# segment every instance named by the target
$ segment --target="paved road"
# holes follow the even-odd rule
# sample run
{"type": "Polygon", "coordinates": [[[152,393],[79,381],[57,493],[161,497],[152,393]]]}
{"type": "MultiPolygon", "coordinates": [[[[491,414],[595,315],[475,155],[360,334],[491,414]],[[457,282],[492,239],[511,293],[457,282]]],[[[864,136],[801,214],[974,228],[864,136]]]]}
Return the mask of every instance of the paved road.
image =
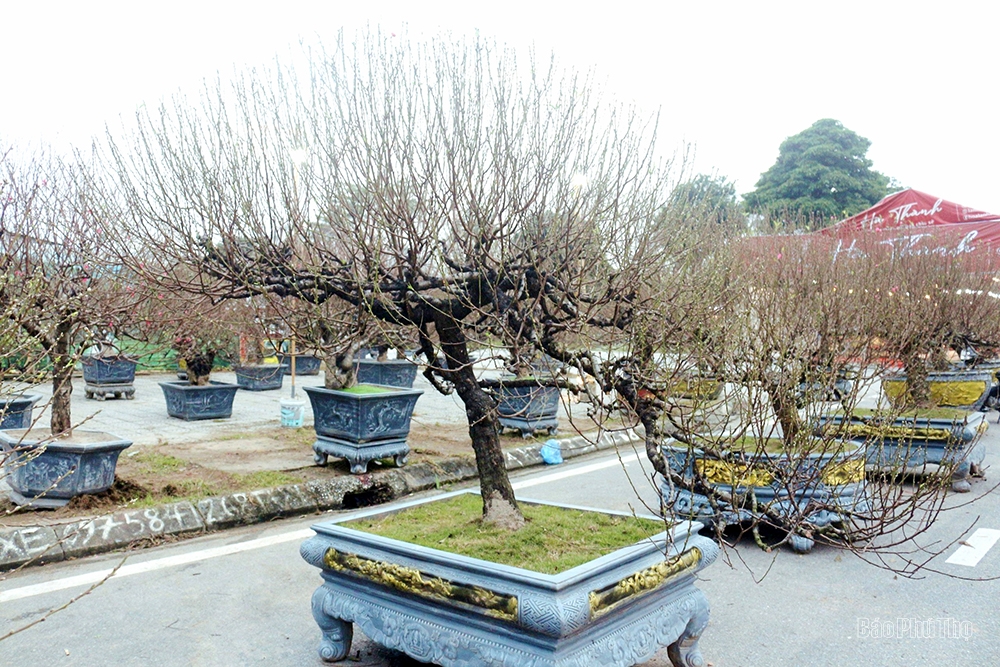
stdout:
{"type": "MultiPolygon", "coordinates": [[[[320,578],[296,553],[314,518],[282,521],[150,549],[129,557],[119,574],[76,603],[42,623],[0,643],[3,664],[66,665],[321,665],[315,652],[319,634],[309,612],[309,599],[320,578]]],[[[702,641],[705,657],[716,667],[739,665],[853,665],[994,664],[1000,649],[998,581],[969,581],[937,575],[909,581],[823,546],[803,557],[784,550],[775,557],[745,543],[728,551],[731,566],[720,560],[705,572],[701,585],[712,605],[712,621],[702,641]],[[953,630],[959,637],[905,638],[860,636],[876,627],[885,631],[887,620],[912,635],[917,629],[953,630]]],[[[648,462],[624,450],[621,458],[605,455],[514,476],[519,496],[613,509],[640,508],[642,499],[655,506],[656,490],[647,480],[648,462]]],[[[28,622],[86,589],[85,582],[67,578],[95,576],[119,563],[122,556],[104,556],[23,571],[0,583],[0,615],[4,629],[28,622]]],[[[982,528],[1000,528],[997,493],[990,491],[977,503],[946,513],[923,542],[953,537],[980,515],[982,528]]],[[[979,578],[1000,576],[1000,548],[990,549],[975,567],[948,564],[943,561],[960,547],[954,544],[934,564],[952,575],[979,578]]],[[[417,665],[380,650],[360,638],[350,664],[362,666],[417,665]]],[[[988,460],[1000,460],[1000,428],[987,435],[988,460]]],[[[662,667],[668,664],[663,651],[645,667],[662,667]]],[[[978,482],[973,495],[986,493],[989,484],[978,482]]],[[[948,501],[956,505],[970,497],[954,495],[948,501]]]]}

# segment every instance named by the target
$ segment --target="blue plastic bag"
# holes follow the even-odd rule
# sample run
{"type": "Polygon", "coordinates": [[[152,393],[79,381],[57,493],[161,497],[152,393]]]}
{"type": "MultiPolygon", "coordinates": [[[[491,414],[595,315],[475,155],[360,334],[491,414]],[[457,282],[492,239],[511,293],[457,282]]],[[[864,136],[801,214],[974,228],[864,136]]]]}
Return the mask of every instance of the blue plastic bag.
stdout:
{"type": "Polygon", "coordinates": [[[540,450],[540,454],[544,463],[552,465],[562,463],[563,459],[561,453],[561,444],[555,439],[548,439],[542,446],[540,450]]]}

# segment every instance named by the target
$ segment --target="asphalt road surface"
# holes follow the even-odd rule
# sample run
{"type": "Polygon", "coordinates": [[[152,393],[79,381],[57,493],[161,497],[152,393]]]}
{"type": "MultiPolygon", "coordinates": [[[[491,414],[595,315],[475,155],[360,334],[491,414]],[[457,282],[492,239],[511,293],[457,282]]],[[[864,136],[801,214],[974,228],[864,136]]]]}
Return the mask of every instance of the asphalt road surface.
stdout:
{"type": "MultiPolygon", "coordinates": [[[[273,522],[122,555],[107,555],[25,570],[0,581],[0,635],[29,623],[84,592],[119,564],[117,574],[50,618],[0,642],[0,664],[57,666],[322,665],[316,653],[320,634],[310,614],[310,595],[320,582],[317,571],[298,557],[298,545],[311,534],[308,526],[323,519],[314,517],[273,522]]],[[[715,667],[766,665],[994,665],[1000,660],[999,610],[1000,549],[992,546],[999,534],[998,494],[990,481],[979,481],[971,494],[948,496],[953,509],[943,514],[920,544],[943,552],[931,564],[944,573],[911,580],[869,565],[855,556],[819,544],[811,554],[764,553],[747,540],[725,551],[720,560],[703,572],[700,586],[712,605],[712,621],[701,642],[705,659],[715,667]]],[[[649,478],[649,465],[641,455],[625,450],[514,475],[518,496],[609,509],[657,507],[657,493],[649,478]]],[[[357,632],[348,665],[363,667],[420,664],[378,648],[357,632]]],[[[1000,428],[986,435],[987,463],[1000,459],[1000,428]]],[[[645,666],[669,665],[664,650],[645,666]]]]}

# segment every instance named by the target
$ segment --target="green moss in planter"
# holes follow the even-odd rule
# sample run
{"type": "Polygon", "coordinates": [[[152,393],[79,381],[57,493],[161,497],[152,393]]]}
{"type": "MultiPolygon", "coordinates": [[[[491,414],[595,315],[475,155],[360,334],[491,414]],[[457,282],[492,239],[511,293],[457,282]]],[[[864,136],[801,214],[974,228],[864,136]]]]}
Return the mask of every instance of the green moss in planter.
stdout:
{"type": "Polygon", "coordinates": [[[516,532],[482,524],[482,499],[476,494],[463,494],[450,499],[421,505],[374,520],[368,519],[345,522],[346,527],[435,549],[547,574],[556,574],[642,540],[665,530],[664,522],[542,505],[521,504],[521,509],[528,523],[516,532]]]}
{"type": "Polygon", "coordinates": [[[348,388],[337,390],[348,393],[361,395],[370,394],[378,394],[392,392],[394,389],[380,386],[363,384],[359,384],[348,388]]]}

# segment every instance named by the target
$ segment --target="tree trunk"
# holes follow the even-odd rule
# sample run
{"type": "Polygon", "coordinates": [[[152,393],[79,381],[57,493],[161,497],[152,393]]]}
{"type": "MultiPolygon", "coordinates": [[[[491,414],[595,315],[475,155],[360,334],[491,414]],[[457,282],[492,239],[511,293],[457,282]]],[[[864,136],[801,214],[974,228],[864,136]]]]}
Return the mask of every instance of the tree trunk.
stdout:
{"type": "Polygon", "coordinates": [[[480,479],[484,521],[515,530],[525,523],[518,506],[509,479],[499,438],[499,424],[497,408],[491,397],[479,386],[469,359],[467,340],[457,321],[442,312],[435,317],[435,327],[447,361],[448,375],[465,406],[471,439],[480,479]]]}
{"type": "Polygon", "coordinates": [[[915,353],[906,355],[903,360],[907,380],[905,392],[902,398],[904,403],[916,407],[930,407],[932,404],[926,362],[915,353]]]}
{"type": "Polygon", "coordinates": [[[72,339],[72,331],[69,325],[59,324],[56,329],[54,344],[49,351],[49,355],[52,362],[53,393],[51,407],[50,427],[53,435],[72,432],[71,409],[72,377],[74,369],[73,359],[71,353],[72,339]]]}
{"type": "Polygon", "coordinates": [[[801,422],[794,394],[772,385],[768,392],[771,399],[771,405],[783,433],[783,439],[786,444],[790,444],[796,439],[802,428],[801,422]]]}

